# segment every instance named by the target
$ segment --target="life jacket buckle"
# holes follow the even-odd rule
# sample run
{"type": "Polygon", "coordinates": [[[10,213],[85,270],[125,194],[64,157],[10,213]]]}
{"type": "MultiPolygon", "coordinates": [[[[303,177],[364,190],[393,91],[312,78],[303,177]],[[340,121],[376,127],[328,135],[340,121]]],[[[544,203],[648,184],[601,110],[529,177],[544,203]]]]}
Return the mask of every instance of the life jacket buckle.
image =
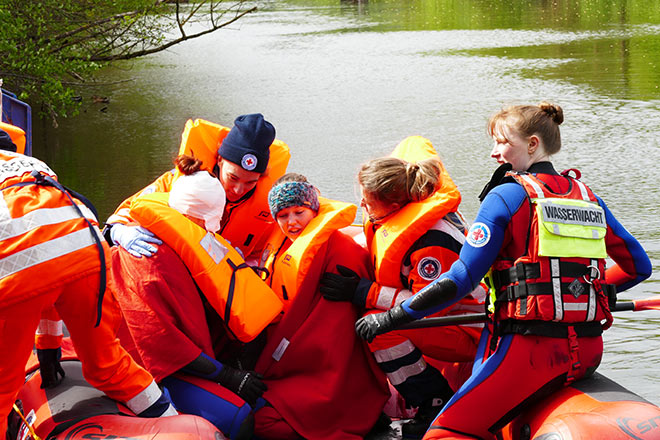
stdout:
{"type": "Polygon", "coordinates": [[[589,285],[593,284],[593,280],[598,279],[600,279],[600,271],[597,266],[590,265],[588,266],[587,267],[587,273],[585,273],[582,277],[586,283],[591,284],[589,285]]]}

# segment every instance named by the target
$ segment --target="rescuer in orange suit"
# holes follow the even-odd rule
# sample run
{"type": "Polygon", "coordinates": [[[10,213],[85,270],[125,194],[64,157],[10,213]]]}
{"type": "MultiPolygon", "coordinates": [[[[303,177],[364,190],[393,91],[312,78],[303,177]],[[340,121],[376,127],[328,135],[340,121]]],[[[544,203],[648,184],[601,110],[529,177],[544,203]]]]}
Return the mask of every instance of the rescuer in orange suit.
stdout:
{"type": "MultiPolygon", "coordinates": [[[[0,129],[0,351],[5,356],[0,366],[0,434],[7,430],[7,417],[25,378],[24,373],[42,313],[54,306],[66,324],[76,351],[82,362],[83,374],[88,382],[103,391],[110,397],[124,403],[139,416],[154,417],[178,414],[167,397],[161,392],[150,374],[135,363],[114,336],[118,309],[111,291],[105,295],[106,257],[107,246],[101,236],[95,215],[79,196],[66,189],[58,182],[55,173],[44,163],[35,158],[16,153],[15,145],[7,133],[0,129]]],[[[49,363],[57,379],[60,370],[55,349],[49,363]]]]}

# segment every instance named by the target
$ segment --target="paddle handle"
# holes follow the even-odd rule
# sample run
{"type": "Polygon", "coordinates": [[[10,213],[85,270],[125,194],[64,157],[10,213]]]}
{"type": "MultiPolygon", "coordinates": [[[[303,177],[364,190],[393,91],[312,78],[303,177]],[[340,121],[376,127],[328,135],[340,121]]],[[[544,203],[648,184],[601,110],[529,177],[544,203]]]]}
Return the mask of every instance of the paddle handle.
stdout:
{"type": "MultiPolygon", "coordinates": [[[[397,329],[414,329],[458,325],[480,323],[489,322],[488,316],[484,313],[475,314],[474,313],[462,315],[453,315],[438,317],[427,318],[418,320],[402,325],[397,329]]],[[[626,311],[660,310],[660,297],[646,300],[642,300],[621,302],[617,302],[615,306],[612,310],[613,312],[626,311]]]]}

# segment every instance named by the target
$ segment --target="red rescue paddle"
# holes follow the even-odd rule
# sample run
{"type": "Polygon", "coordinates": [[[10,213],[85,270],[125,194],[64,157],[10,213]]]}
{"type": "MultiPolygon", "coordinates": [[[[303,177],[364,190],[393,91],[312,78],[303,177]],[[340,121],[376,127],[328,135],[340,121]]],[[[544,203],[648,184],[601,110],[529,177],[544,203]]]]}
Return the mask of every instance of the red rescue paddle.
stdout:
{"type": "MultiPolygon", "coordinates": [[[[402,325],[397,329],[412,329],[434,327],[456,325],[478,323],[488,322],[490,320],[485,313],[481,314],[475,314],[455,315],[439,317],[425,318],[402,325]]],[[[639,300],[623,302],[617,302],[612,312],[628,311],[660,310],[660,296],[644,300],[639,300]]]]}

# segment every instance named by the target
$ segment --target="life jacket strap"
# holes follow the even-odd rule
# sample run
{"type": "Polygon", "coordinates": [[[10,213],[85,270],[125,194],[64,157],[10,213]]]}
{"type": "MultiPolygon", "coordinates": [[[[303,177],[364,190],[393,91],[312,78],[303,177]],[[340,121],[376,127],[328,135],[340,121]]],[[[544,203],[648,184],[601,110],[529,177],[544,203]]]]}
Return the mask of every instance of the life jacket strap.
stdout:
{"type": "Polygon", "coordinates": [[[237,265],[231,259],[227,258],[226,262],[232,268],[232,273],[228,290],[226,303],[224,317],[224,322],[228,325],[232,313],[230,313],[232,305],[235,288],[236,280],[236,272],[241,269],[250,268],[248,264],[244,262],[237,265]]]}
{"type": "Polygon", "coordinates": [[[579,348],[578,337],[575,330],[574,326],[568,326],[567,331],[569,350],[569,359],[570,365],[567,374],[566,378],[565,385],[568,385],[576,380],[576,374],[577,374],[581,365],[579,358],[579,348]]]}
{"type": "Polygon", "coordinates": [[[543,336],[557,338],[568,338],[568,327],[571,326],[578,337],[596,337],[602,335],[603,330],[599,321],[595,321],[575,323],[569,324],[548,321],[532,320],[527,321],[521,320],[508,319],[498,322],[500,335],[509,334],[517,334],[543,336]]]}
{"type": "MultiPolygon", "coordinates": [[[[532,279],[536,279],[541,276],[540,269],[540,263],[519,263],[507,269],[492,272],[495,286],[498,290],[505,286],[521,281],[532,279]]],[[[590,266],[582,263],[559,261],[559,269],[562,277],[578,278],[587,275],[590,270],[590,266]]]]}
{"type": "MultiPolygon", "coordinates": [[[[531,284],[523,281],[516,285],[511,285],[497,295],[497,302],[506,301],[513,301],[535,295],[547,295],[552,294],[553,288],[553,283],[535,283],[531,284]]],[[[579,296],[584,294],[588,294],[590,285],[587,283],[574,282],[565,282],[561,283],[561,293],[566,295],[570,294],[574,296],[579,296]]],[[[609,284],[601,284],[602,289],[606,299],[611,296],[611,292],[616,290],[615,285],[609,284]]]]}
{"type": "Polygon", "coordinates": [[[590,281],[593,285],[596,292],[598,302],[605,314],[605,321],[602,325],[603,330],[606,330],[610,328],[613,322],[613,317],[610,308],[610,300],[612,296],[616,299],[616,290],[613,296],[611,293],[611,289],[614,288],[615,291],[615,286],[611,284],[607,284],[603,285],[598,279],[594,279],[590,281]],[[604,293],[608,288],[610,291],[609,293],[604,293]]]}

